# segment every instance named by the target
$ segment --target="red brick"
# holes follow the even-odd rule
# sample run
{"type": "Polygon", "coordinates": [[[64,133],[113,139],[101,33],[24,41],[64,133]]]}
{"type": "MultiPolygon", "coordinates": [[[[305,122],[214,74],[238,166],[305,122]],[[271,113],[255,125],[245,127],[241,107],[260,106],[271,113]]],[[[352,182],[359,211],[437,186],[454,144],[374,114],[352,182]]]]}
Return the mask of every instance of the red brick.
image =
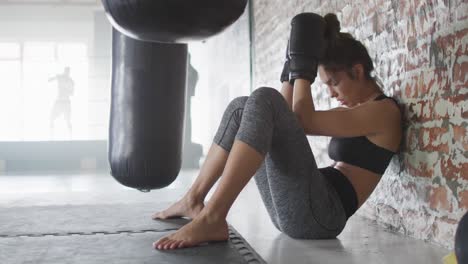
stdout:
{"type": "Polygon", "coordinates": [[[445,178],[453,180],[460,178],[460,177],[465,179],[468,180],[468,173],[466,173],[468,170],[468,163],[463,163],[456,165],[452,162],[452,158],[448,156],[446,158],[442,159],[440,163],[441,167],[442,174],[445,178]]]}
{"type": "MultiPolygon", "coordinates": [[[[468,28],[464,27],[466,28],[464,28],[460,30],[455,32],[455,38],[461,40],[468,34],[468,28]]],[[[465,47],[465,51],[464,51],[465,53],[458,53],[458,50],[456,55],[466,55],[466,49],[467,51],[468,47],[465,45],[460,45],[460,47],[466,46],[465,47]]],[[[461,51],[460,49],[459,51],[461,51]]]]}
{"type": "Polygon", "coordinates": [[[454,135],[455,140],[460,141],[464,140],[464,139],[466,136],[466,132],[467,132],[465,127],[461,126],[453,125],[454,135]]]}
{"type": "Polygon", "coordinates": [[[454,47],[455,41],[458,37],[456,33],[454,34],[450,34],[443,36],[438,37],[435,41],[437,43],[438,47],[442,47],[442,50],[444,50],[444,54],[446,55],[450,55],[446,53],[450,50],[450,48],[454,47]]]}
{"type": "Polygon", "coordinates": [[[468,85],[468,80],[466,80],[466,76],[468,72],[468,62],[466,61],[459,63],[455,63],[454,67],[453,68],[453,82],[456,83],[461,83],[464,87],[465,89],[468,85]]]}
{"type": "Polygon", "coordinates": [[[462,110],[462,115],[461,113],[462,117],[462,118],[467,119],[468,119],[468,109],[464,110],[462,110]]]}
{"type": "Polygon", "coordinates": [[[468,209],[468,190],[463,190],[458,193],[459,200],[459,207],[462,209],[468,209]]]}
{"type": "Polygon", "coordinates": [[[468,94],[455,94],[457,95],[453,95],[450,97],[446,99],[451,102],[453,105],[457,104],[462,103],[468,100],[468,94]]]}
{"type": "Polygon", "coordinates": [[[468,151],[468,142],[467,131],[466,127],[462,126],[454,125],[451,127],[453,128],[454,136],[455,141],[460,142],[463,146],[465,151],[468,151]]]}
{"type": "Polygon", "coordinates": [[[419,94],[423,95],[427,95],[429,93],[430,89],[433,86],[427,85],[426,86],[424,81],[425,79],[425,73],[423,72],[421,72],[419,76],[419,81],[418,86],[419,94]]]}
{"type": "Polygon", "coordinates": [[[430,192],[429,195],[429,202],[430,208],[431,208],[435,210],[439,210],[451,212],[453,208],[451,203],[449,199],[447,190],[445,186],[441,186],[439,187],[432,187],[430,192]]]}
{"type": "Polygon", "coordinates": [[[408,98],[412,98],[412,91],[413,93],[411,86],[411,84],[410,83],[406,83],[404,90],[405,92],[405,97],[408,98]]]}
{"type": "Polygon", "coordinates": [[[446,91],[451,92],[451,82],[449,78],[448,77],[448,72],[446,68],[438,68],[434,70],[434,76],[436,83],[436,87],[438,91],[446,91]]]}
{"type": "Polygon", "coordinates": [[[429,91],[432,91],[434,86],[438,86],[436,77],[433,72],[429,72],[427,73],[429,76],[429,80],[427,84],[427,88],[425,88],[429,91]]]}
{"type": "Polygon", "coordinates": [[[407,168],[410,175],[418,177],[432,178],[432,177],[434,173],[433,168],[428,166],[426,163],[419,163],[419,164],[415,166],[406,160],[405,163],[405,167],[407,168]]]}
{"type": "MultiPolygon", "coordinates": [[[[419,91],[422,89],[418,87],[424,82],[421,82],[420,79],[420,75],[416,75],[411,77],[407,80],[405,88],[405,92],[406,98],[419,98],[419,91]]],[[[410,64],[405,64],[408,65],[410,64]]]]}
{"type": "Polygon", "coordinates": [[[411,89],[413,90],[413,98],[418,98],[420,89],[419,88],[420,83],[421,85],[420,76],[413,76],[411,79],[412,85],[411,89]]]}
{"type": "Polygon", "coordinates": [[[429,60],[429,56],[426,56],[426,52],[421,49],[423,48],[418,48],[417,49],[415,41],[418,36],[413,37],[408,37],[407,47],[409,52],[408,57],[411,60],[407,59],[405,62],[405,69],[408,73],[414,70],[418,70],[422,68],[428,68],[430,62],[429,60]]]}
{"type": "Polygon", "coordinates": [[[416,103],[411,103],[407,106],[409,107],[408,119],[416,123],[421,123],[434,120],[433,119],[433,101],[421,100],[416,103]]]}
{"type": "Polygon", "coordinates": [[[434,86],[438,85],[437,84],[437,82],[435,78],[434,77],[433,73],[431,71],[430,75],[431,77],[428,82],[426,86],[426,90],[428,91],[432,91],[434,86]]]}
{"type": "Polygon", "coordinates": [[[437,127],[433,127],[431,128],[421,128],[419,132],[418,142],[419,144],[420,149],[426,151],[431,152],[435,151],[438,152],[449,153],[449,149],[448,142],[444,143],[435,144],[435,141],[440,141],[442,136],[447,133],[448,133],[448,129],[446,128],[437,127]],[[429,142],[426,144],[424,141],[424,136],[427,135],[428,133],[429,138],[429,142]]]}
{"type": "Polygon", "coordinates": [[[456,51],[455,50],[455,55],[457,58],[461,56],[464,56],[466,53],[468,48],[463,49],[464,46],[463,45],[459,45],[456,51]]]}
{"type": "Polygon", "coordinates": [[[418,131],[416,129],[410,128],[409,128],[406,134],[406,151],[409,152],[413,151],[416,145],[415,142],[417,142],[418,139],[417,136],[418,131]]]}

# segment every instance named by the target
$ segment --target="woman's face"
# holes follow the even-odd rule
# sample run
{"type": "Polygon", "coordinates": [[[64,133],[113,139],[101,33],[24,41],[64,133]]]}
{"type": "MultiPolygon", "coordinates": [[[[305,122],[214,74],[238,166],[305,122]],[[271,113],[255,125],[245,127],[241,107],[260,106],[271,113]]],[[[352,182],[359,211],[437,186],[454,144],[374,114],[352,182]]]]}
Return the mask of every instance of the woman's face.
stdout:
{"type": "Polygon", "coordinates": [[[321,80],[327,87],[332,98],[336,98],[341,104],[348,107],[354,107],[357,103],[357,93],[359,90],[359,83],[357,79],[352,79],[347,71],[342,71],[333,72],[329,71],[326,71],[321,64],[318,69],[319,76],[321,80]]]}

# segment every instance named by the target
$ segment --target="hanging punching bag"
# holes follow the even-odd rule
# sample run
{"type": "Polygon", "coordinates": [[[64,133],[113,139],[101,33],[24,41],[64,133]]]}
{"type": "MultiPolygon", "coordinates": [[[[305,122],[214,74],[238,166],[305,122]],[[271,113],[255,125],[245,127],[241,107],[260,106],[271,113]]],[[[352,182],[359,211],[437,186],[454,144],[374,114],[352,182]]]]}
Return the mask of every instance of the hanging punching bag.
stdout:
{"type": "Polygon", "coordinates": [[[198,40],[202,40],[212,36],[220,32],[237,20],[244,11],[248,0],[134,0],[102,0],[103,5],[110,20],[113,26],[121,32],[133,38],[148,41],[168,42],[170,43],[175,42],[184,43],[188,41],[198,40]]]}
{"type": "Polygon", "coordinates": [[[145,191],[165,187],[174,181],[180,170],[181,164],[184,124],[187,64],[187,44],[179,44],[194,40],[203,40],[220,32],[239,18],[244,11],[248,0],[102,0],[107,16],[114,27],[112,55],[112,89],[108,154],[112,176],[123,185],[145,191]]]}
{"type": "Polygon", "coordinates": [[[108,153],[112,176],[123,185],[145,191],[165,187],[174,181],[180,171],[185,104],[185,95],[187,64],[187,44],[168,44],[135,40],[113,29],[111,108],[109,135],[109,146],[108,153]]]}

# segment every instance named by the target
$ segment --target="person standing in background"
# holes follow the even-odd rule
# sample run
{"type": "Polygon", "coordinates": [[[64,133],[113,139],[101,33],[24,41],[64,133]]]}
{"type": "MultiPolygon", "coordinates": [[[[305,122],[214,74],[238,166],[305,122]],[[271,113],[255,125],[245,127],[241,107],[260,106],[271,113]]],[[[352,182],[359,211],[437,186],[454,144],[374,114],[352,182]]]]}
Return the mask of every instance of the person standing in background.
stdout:
{"type": "Polygon", "coordinates": [[[74,82],[70,75],[70,67],[65,67],[63,73],[55,75],[57,76],[48,79],[49,82],[56,81],[58,90],[57,96],[54,103],[51,111],[50,124],[51,138],[53,138],[54,126],[55,120],[63,114],[69,133],[70,139],[72,135],[71,112],[71,103],[70,98],[74,93],[74,82]]]}

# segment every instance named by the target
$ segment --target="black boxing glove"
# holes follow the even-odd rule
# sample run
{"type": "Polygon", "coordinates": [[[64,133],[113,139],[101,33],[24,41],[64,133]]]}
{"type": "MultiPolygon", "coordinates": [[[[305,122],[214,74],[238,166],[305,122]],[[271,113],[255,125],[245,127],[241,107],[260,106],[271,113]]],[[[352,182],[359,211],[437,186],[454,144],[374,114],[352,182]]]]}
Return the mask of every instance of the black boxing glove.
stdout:
{"type": "Polygon", "coordinates": [[[290,57],[289,68],[290,72],[289,77],[290,82],[294,82],[295,79],[304,79],[308,80],[312,83],[315,79],[317,74],[317,69],[319,60],[325,52],[326,46],[325,34],[326,24],[322,16],[314,13],[302,13],[295,16],[291,21],[291,29],[289,45],[289,59],[290,57]]]}
{"type": "Polygon", "coordinates": [[[280,78],[281,83],[286,82],[284,81],[289,81],[289,65],[290,61],[289,54],[289,41],[288,39],[288,43],[285,56],[285,61],[282,72],[280,78]]]}

